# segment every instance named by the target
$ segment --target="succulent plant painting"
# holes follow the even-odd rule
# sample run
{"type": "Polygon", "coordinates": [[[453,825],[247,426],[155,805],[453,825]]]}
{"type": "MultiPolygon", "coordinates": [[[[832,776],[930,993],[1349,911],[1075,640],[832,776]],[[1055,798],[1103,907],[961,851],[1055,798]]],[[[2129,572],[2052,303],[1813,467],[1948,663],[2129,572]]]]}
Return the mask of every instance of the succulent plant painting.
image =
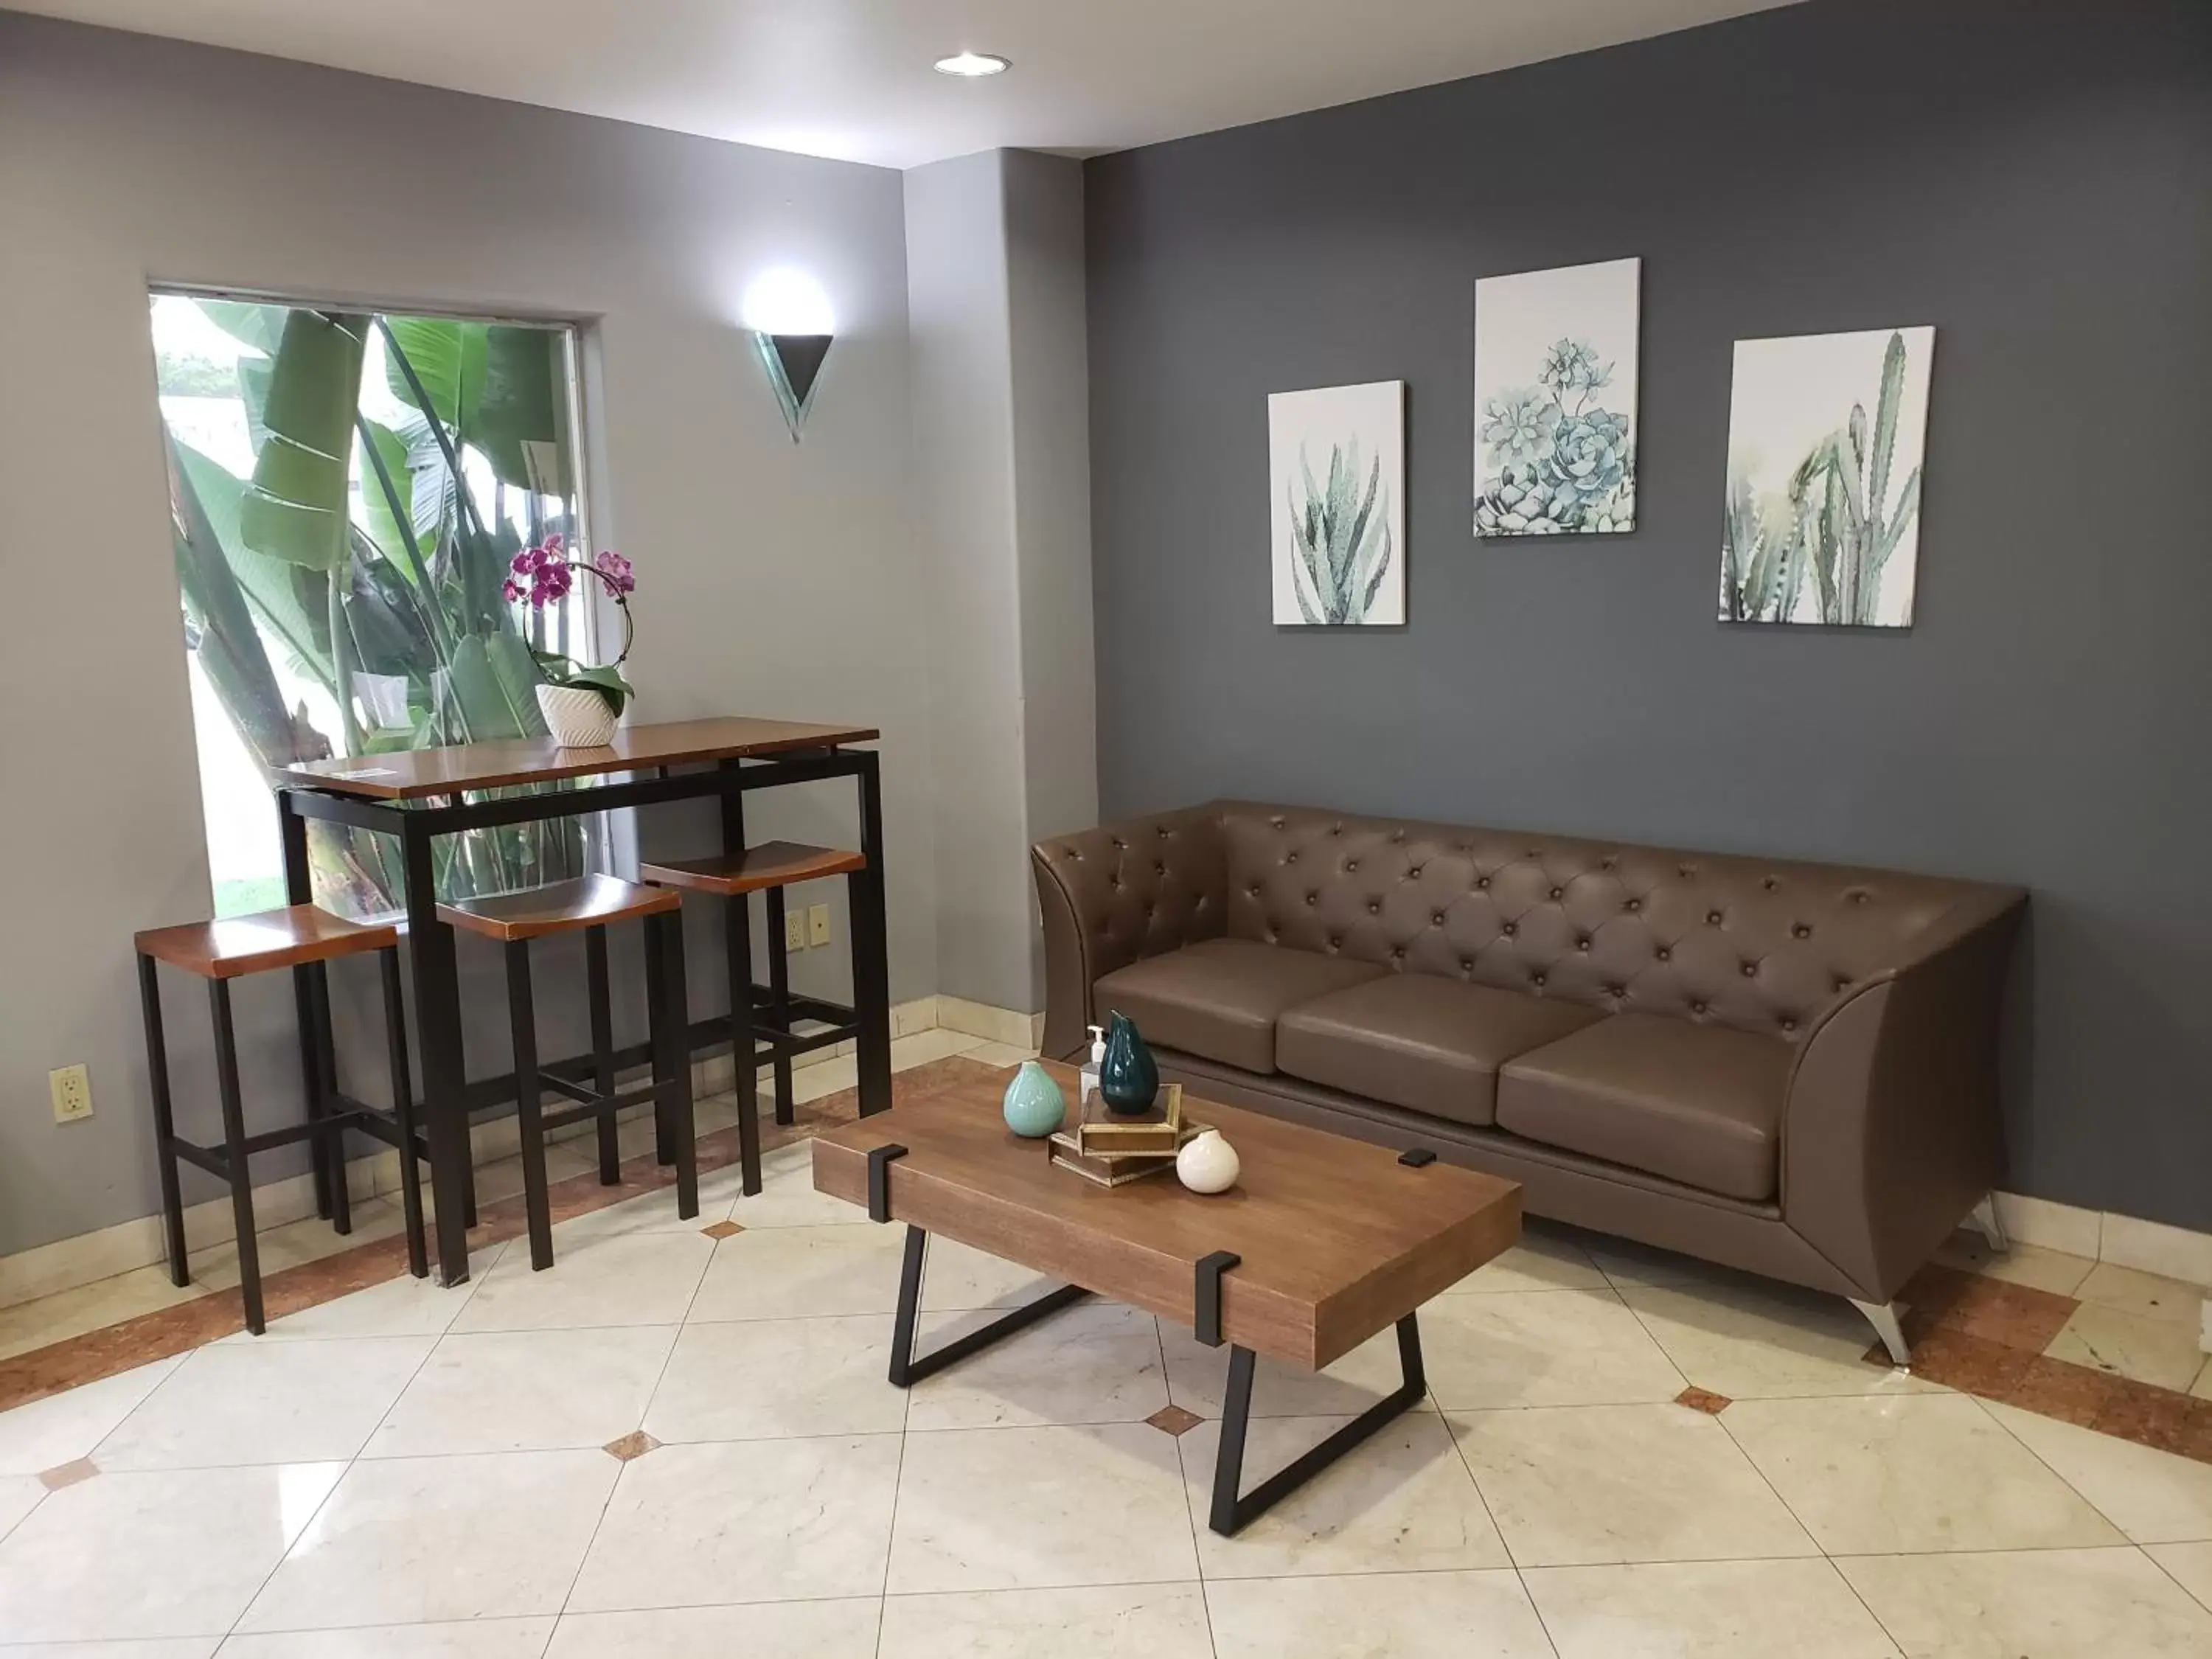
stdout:
{"type": "Polygon", "coordinates": [[[1718,613],[1721,620],[1868,627],[1908,627],[1912,617],[1933,329],[1923,327],[1744,342],[1736,343],[1718,613]]]}
{"type": "Polygon", "coordinates": [[[1632,258],[1486,279],[1477,283],[1475,533],[1481,537],[1625,532],[1633,527],[1636,489],[1635,419],[1640,261],[1632,258]]]}
{"type": "Polygon", "coordinates": [[[1403,528],[1403,383],[1383,383],[1273,395],[1269,401],[1273,536],[1273,617],[1277,623],[1299,625],[1389,625],[1404,622],[1403,528]]]}

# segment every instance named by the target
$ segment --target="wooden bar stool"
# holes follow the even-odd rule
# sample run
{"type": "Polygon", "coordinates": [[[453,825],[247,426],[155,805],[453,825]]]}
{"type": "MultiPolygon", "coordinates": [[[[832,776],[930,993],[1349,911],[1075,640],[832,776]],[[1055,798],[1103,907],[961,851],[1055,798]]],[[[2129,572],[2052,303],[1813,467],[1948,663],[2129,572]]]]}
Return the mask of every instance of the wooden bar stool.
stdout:
{"type": "MultiPolygon", "coordinates": [[[[749,1195],[761,1191],[757,1093],[757,1044],[765,1042],[772,1051],[777,1123],[794,1121],[791,1064],[795,1055],[856,1037],[860,1024],[854,1007],[811,997],[794,998],[789,989],[783,889],[795,883],[844,875],[850,892],[867,865],[861,852],[773,841],[740,852],[692,860],[641,865],[640,879],[657,887],[699,892],[720,897],[725,904],[732,1056],[738,1076],[742,1192],[749,1195]],[[769,978],[763,1018],[757,1005],[762,1000],[752,979],[749,895],[764,894],[769,978]],[[823,1028],[801,1036],[791,1029],[799,1018],[815,1022],[823,1028]]],[[[848,914],[861,914],[858,902],[848,907],[848,914]]]]}
{"type": "Polygon", "coordinates": [[[619,1177],[614,1116],[623,1109],[650,1102],[654,1109],[657,1142],[676,1167],[679,1217],[696,1217],[698,1200],[679,895],[596,874],[522,891],[438,905],[439,915],[449,924],[501,942],[505,950],[527,1223],[533,1269],[544,1270],[553,1261],[544,1132],[592,1118],[599,1125],[602,1180],[619,1177]],[[593,1086],[589,1087],[538,1068],[529,943],[541,937],[584,932],[595,1008],[593,1086]],[[613,1073],[611,1033],[599,1030],[606,976],[605,928],[631,918],[642,921],[645,928],[653,1081],[644,1088],[618,1093],[613,1073]],[[549,1087],[575,1103],[550,1115],[541,1110],[540,1092],[549,1087]]]}
{"type": "Polygon", "coordinates": [[[417,1158],[428,1154],[417,1133],[408,1065],[396,928],[389,925],[360,925],[304,903],[247,916],[139,932],[135,935],[168,1260],[173,1284],[190,1283],[177,1161],[185,1160],[226,1182],[232,1198],[246,1326],[257,1335],[265,1328],[250,1169],[252,1155],[304,1140],[311,1144],[319,1209],[343,1235],[351,1231],[343,1135],[356,1127],[399,1150],[402,1200],[410,1270],[418,1279],[428,1273],[417,1158]],[[228,981],[238,976],[289,967],[295,970],[307,1113],[304,1123],[248,1135],[246,1132],[228,981]],[[166,963],[209,982],[224,1137],[219,1148],[187,1141],[175,1132],[156,963],[166,963]],[[334,958],[374,951],[380,954],[392,1106],[387,1112],[338,1091],[329,1011],[327,963],[334,958]]]}

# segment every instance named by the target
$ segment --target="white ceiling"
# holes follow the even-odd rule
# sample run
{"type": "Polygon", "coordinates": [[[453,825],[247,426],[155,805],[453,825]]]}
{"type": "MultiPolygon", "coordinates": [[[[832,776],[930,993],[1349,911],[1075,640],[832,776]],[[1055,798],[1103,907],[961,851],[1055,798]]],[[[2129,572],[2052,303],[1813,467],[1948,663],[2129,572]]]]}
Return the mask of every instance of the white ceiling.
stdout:
{"type": "Polygon", "coordinates": [[[1000,146],[1097,153],[1243,124],[1590,49],[1784,3],[1787,0],[3,0],[21,9],[769,147],[901,167],[1000,146]],[[963,82],[933,72],[933,59],[963,48],[1012,58],[1012,71],[990,80],[963,82]]]}

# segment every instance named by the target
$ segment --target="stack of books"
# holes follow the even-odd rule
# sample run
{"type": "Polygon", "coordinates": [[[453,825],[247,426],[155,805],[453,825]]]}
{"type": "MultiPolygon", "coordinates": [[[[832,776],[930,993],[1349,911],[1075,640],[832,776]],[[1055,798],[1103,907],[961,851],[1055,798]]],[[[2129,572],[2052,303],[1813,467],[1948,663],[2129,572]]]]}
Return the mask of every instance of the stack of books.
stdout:
{"type": "Polygon", "coordinates": [[[1178,1149],[1208,1127],[1183,1118],[1181,1084],[1167,1085],[1164,1109],[1139,1118],[1112,1114],[1095,1091],[1082,1102],[1082,1117],[1072,1133],[1064,1129],[1049,1137],[1048,1157],[1054,1164],[1103,1187],[1116,1187],[1171,1169],[1178,1149]]]}

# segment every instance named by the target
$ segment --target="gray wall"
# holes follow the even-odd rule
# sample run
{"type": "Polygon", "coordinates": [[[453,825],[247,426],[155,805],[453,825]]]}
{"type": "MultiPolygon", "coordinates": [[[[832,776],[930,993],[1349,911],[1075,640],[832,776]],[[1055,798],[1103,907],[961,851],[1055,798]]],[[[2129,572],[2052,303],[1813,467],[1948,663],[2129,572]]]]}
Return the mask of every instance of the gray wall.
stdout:
{"type": "Polygon", "coordinates": [[[950,994],[1027,1012],[1042,1006],[1041,948],[1025,857],[1032,840],[1096,821],[1082,168],[1073,161],[1002,149],[932,164],[905,173],[917,552],[926,574],[933,642],[930,718],[933,734],[939,989],[950,994]]]}
{"type": "Polygon", "coordinates": [[[2033,926],[2017,970],[2008,1073],[2012,1187],[2052,1199],[2212,1228],[2212,868],[2204,721],[2212,702],[2206,462],[2212,371],[2212,9],[2194,0],[1820,0],[1585,57],[1093,161],[1087,171],[1101,796],[1109,817],[1225,793],[1705,848],[1853,861],[2014,881],[2034,889],[2033,926]],[[1732,341],[1742,337],[1911,324],[1938,328],[1916,627],[1901,635],[1723,628],[1714,622],[1732,341]],[[1479,276],[1634,254],[1644,258],[1639,527],[1629,537],[1476,546],[1470,537],[1472,285],[1479,276]],[[1277,630],[1269,624],[1264,397],[1272,391],[1389,378],[1409,381],[1408,625],[1401,630],[1277,630]]]}
{"type": "MultiPolygon", "coordinates": [[[[900,176],[287,64],[0,14],[0,565],[13,622],[0,660],[1,729],[0,905],[12,932],[0,982],[0,1253],[149,1212],[154,1197],[130,942],[134,929],[207,915],[210,901],[146,313],[148,282],[241,286],[314,297],[573,317],[588,323],[594,530],[636,560],[640,718],[736,711],[879,725],[884,730],[892,994],[904,999],[936,988],[924,579],[909,557],[905,270],[900,176]],[[839,331],[803,445],[793,447],[736,319],[745,283],[768,264],[811,270],[839,308],[839,331]],[[91,1062],[98,1115],[68,1127],[52,1124],[45,1073],[76,1060],[91,1062]]],[[[256,1121],[281,1121],[298,1111],[288,986],[281,975],[246,984],[239,998],[256,1121]]],[[[211,1113],[204,999],[171,982],[180,1111],[200,1127],[211,1113]]],[[[757,802],[753,830],[844,841],[854,834],[849,788],[757,802]]],[[[372,972],[337,974],[341,1019],[364,1092],[382,1094],[372,972]]],[[[495,962],[469,954],[472,1071],[507,1065],[495,962]]],[[[545,1045],[577,1030],[576,972],[543,972],[545,1045]]],[[[722,977],[700,911],[694,987],[701,1006],[720,1006],[722,977]]],[[[710,832],[699,818],[646,823],[649,849],[692,844],[710,832]]],[[[842,951],[801,955],[795,973],[842,989],[842,951]]]]}

